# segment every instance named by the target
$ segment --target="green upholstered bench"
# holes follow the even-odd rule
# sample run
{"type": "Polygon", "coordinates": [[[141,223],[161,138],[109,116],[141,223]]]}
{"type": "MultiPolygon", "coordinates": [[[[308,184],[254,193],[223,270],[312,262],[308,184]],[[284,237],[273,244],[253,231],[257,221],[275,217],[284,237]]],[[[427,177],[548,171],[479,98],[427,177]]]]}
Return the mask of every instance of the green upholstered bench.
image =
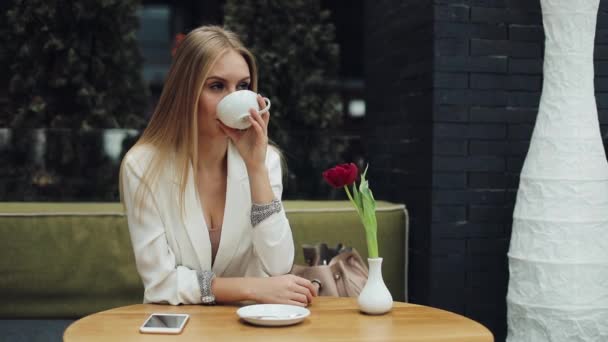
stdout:
{"type": "MultiPolygon", "coordinates": [[[[5,203],[0,203],[0,244],[3,256],[0,260],[0,328],[23,319],[74,319],[109,308],[143,302],[143,288],[136,270],[126,220],[120,203],[5,203]]],[[[340,242],[347,246],[353,246],[367,259],[367,254],[363,228],[351,204],[346,201],[284,201],[285,207],[293,232],[296,249],[296,263],[303,264],[301,244],[325,242],[333,246],[340,242]]],[[[379,201],[377,211],[379,252],[383,259],[383,274],[385,281],[395,300],[407,300],[407,258],[408,218],[405,206],[379,201]]]]}

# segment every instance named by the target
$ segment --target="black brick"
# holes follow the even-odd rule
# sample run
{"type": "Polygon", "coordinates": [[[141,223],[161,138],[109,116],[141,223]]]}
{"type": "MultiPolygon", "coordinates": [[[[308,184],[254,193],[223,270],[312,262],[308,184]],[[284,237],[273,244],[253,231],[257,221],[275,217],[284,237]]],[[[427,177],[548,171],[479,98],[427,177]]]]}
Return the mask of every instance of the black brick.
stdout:
{"type": "Polygon", "coordinates": [[[507,87],[506,88],[510,90],[519,90],[536,91],[540,91],[542,88],[542,76],[520,75],[508,75],[507,87]]]}
{"type": "Polygon", "coordinates": [[[506,56],[510,55],[510,46],[508,40],[497,40],[475,39],[471,39],[471,56],[506,56]]]}
{"type": "Polygon", "coordinates": [[[469,204],[504,204],[505,196],[504,190],[488,189],[479,190],[471,189],[469,190],[434,190],[432,200],[433,204],[447,205],[450,204],[454,205],[469,204]]]}
{"type": "Polygon", "coordinates": [[[525,155],[528,149],[529,143],[526,141],[482,141],[477,140],[469,142],[469,151],[470,155],[498,155],[502,156],[525,155]]]}
{"type": "Polygon", "coordinates": [[[432,212],[432,222],[452,222],[465,220],[466,216],[466,206],[442,206],[434,205],[432,212]]]}
{"type": "Polygon", "coordinates": [[[597,60],[607,60],[608,58],[608,45],[596,45],[594,51],[594,58],[597,60]]]}
{"type": "Polygon", "coordinates": [[[434,116],[434,122],[467,122],[469,117],[468,112],[468,106],[462,105],[439,105],[435,111],[434,116]]]}
{"type": "Polygon", "coordinates": [[[470,155],[507,155],[509,150],[509,143],[506,141],[471,141],[469,147],[470,145],[470,155]]]}
{"type": "Polygon", "coordinates": [[[468,187],[471,188],[497,189],[502,189],[507,187],[508,181],[508,177],[503,173],[474,172],[470,172],[468,175],[468,187]]]}
{"type": "Polygon", "coordinates": [[[598,44],[604,44],[608,43],[608,29],[597,29],[596,31],[595,42],[598,44]]]}
{"type": "Polygon", "coordinates": [[[506,203],[508,203],[514,206],[516,198],[517,193],[517,189],[516,187],[512,187],[514,188],[507,189],[505,193],[505,197],[506,203]]]}
{"type": "Polygon", "coordinates": [[[607,92],[608,90],[608,77],[595,77],[595,91],[596,93],[607,92]]]}
{"type": "Polygon", "coordinates": [[[542,74],[542,67],[543,63],[542,59],[513,59],[509,59],[508,70],[509,73],[518,74],[542,74]]]}
{"type": "Polygon", "coordinates": [[[435,56],[453,56],[457,55],[461,56],[465,56],[469,55],[469,39],[463,38],[444,38],[435,40],[435,56]]]}
{"type": "Polygon", "coordinates": [[[503,24],[484,24],[462,23],[455,23],[441,22],[435,24],[435,38],[466,38],[470,39],[474,38],[491,39],[507,39],[507,27],[503,24]]]}
{"type": "MultiPolygon", "coordinates": [[[[432,63],[427,60],[416,62],[409,62],[406,67],[401,69],[398,75],[402,78],[410,78],[423,76],[428,73],[428,72],[432,67],[432,63]]],[[[387,64],[398,63],[403,63],[404,61],[399,57],[395,57],[395,59],[400,59],[393,61],[383,61],[383,63],[389,63],[387,64]]],[[[394,71],[393,71],[390,76],[394,76],[394,71]]]]}
{"type": "Polygon", "coordinates": [[[501,7],[506,7],[506,1],[504,0],[470,0],[469,3],[471,6],[488,7],[494,7],[492,8],[501,7]]]}
{"type": "Polygon", "coordinates": [[[471,123],[468,128],[467,138],[477,138],[498,139],[502,139],[506,138],[506,126],[499,124],[479,124],[471,123]]]}
{"type": "Polygon", "coordinates": [[[602,126],[604,126],[604,124],[608,123],[608,110],[598,110],[598,117],[601,124],[602,122],[602,126]]]}
{"type": "Polygon", "coordinates": [[[506,286],[508,282],[508,273],[497,270],[496,271],[474,272],[470,272],[467,274],[466,285],[467,288],[491,288],[495,289],[502,288],[506,286]]]}
{"type": "Polygon", "coordinates": [[[522,41],[535,42],[544,43],[544,33],[542,25],[526,25],[512,24],[508,26],[509,34],[509,39],[515,41],[522,41]]]}
{"type": "Polygon", "coordinates": [[[469,82],[468,78],[468,74],[464,73],[446,73],[438,72],[434,74],[434,88],[455,88],[457,89],[468,88],[468,84],[469,82]]]}
{"type": "Polygon", "coordinates": [[[520,9],[528,11],[540,12],[541,10],[540,1],[538,0],[506,0],[507,4],[507,7],[511,8],[520,9]]]}
{"type": "Polygon", "coordinates": [[[468,219],[472,222],[483,222],[500,223],[504,221],[507,217],[512,216],[513,212],[513,207],[509,206],[489,205],[471,205],[469,208],[468,219]]]}
{"type": "Polygon", "coordinates": [[[467,176],[465,172],[455,172],[451,173],[441,172],[433,173],[432,180],[432,187],[435,189],[458,189],[465,188],[467,184],[467,176]]]}
{"type": "Polygon", "coordinates": [[[507,10],[499,8],[489,8],[471,7],[471,22],[490,23],[536,24],[542,22],[542,18],[540,13],[508,9],[507,10]]]}
{"type": "Polygon", "coordinates": [[[599,29],[604,29],[608,28],[608,13],[605,12],[600,10],[598,14],[597,19],[596,27],[599,29]]]}
{"type": "Polygon", "coordinates": [[[444,123],[437,123],[434,128],[434,136],[439,137],[464,138],[476,138],[499,139],[504,139],[506,136],[506,129],[505,125],[491,124],[470,124],[444,123]]]}
{"type": "MultiPolygon", "coordinates": [[[[438,239],[433,241],[433,245],[432,247],[434,256],[435,255],[466,254],[466,241],[462,239],[438,239]]],[[[462,287],[464,288],[465,279],[464,278],[463,272],[458,272],[462,274],[462,287]]]]}
{"type": "Polygon", "coordinates": [[[393,140],[387,148],[386,141],[381,140],[377,140],[373,144],[374,144],[373,148],[380,149],[384,149],[391,154],[400,157],[415,155],[425,154],[431,150],[427,148],[429,143],[425,138],[421,137],[409,136],[408,139],[401,139],[397,141],[393,140]]]}
{"type": "MultiPolygon", "coordinates": [[[[439,273],[444,272],[448,273],[455,270],[466,270],[467,266],[467,262],[466,258],[465,253],[455,253],[451,255],[445,254],[437,254],[431,256],[431,269],[435,272],[439,273]]],[[[465,281],[463,278],[463,285],[465,281]]]]}
{"type": "Polygon", "coordinates": [[[439,104],[453,104],[460,105],[464,104],[469,105],[496,106],[502,106],[507,104],[508,95],[506,91],[496,90],[444,90],[440,89],[436,91],[439,104]]]}
{"type": "Polygon", "coordinates": [[[511,124],[507,126],[508,136],[508,140],[530,140],[534,126],[531,124],[511,124]]]}
{"type": "Polygon", "coordinates": [[[540,100],[540,92],[536,93],[537,92],[510,92],[508,96],[508,105],[512,107],[538,107],[540,100]]]}
{"type": "Polygon", "coordinates": [[[466,221],[460,221],[462,222],[450,223],[443,223],[435,222],[431,224],[431,235],[433,239],[442,238],[457,238],[464,239],[468,236],[466,221]]]}
{"type": "Polygon", "coordinates": [[[471,238],[466,241],[466,249],[468,254],[473,255],[489,255],[506,254],[508,249],[509,244],[509,240],[505,239],[471,238]]]}
{"type": "MultiPolygon", "coordinates": [[[[458,296],[457,293],[453,294],[454,290],[448,288],[439,290],[431,291],[428,298],[428,305],[433,307],[452,312],[459,314],[464,315],[465,305],[466,305],[465,301],[464,296],[458,296]]],[[[438,271],[434,271],[433,277],[436,273],[441,273],[438,271]]]]}
{"type": "Polygon", "coordinates": [[[433,143],[433,154],[443,156],[463,156],[467,154],[467,141],[462,139],[435,139],[433,143]]]}
{"type": "Polygon", "coordinates": [[[498,108],[476,107],[470,107],[470,122],[496,122],[519,123],[527,123],[534,122],[536,117],[537,112],[537,108],[498,108]]]}
{"type": "Polygon", "coordinates": [[[595,73],[596,77],[599,76],[604,76],[608,75],[608,61],[596,61],[594,64],[595,73]]]}
{"type": "Polygon", "coordinates": [[[427,74],[422,74],[406,78],[399,81],[399,86],[403,88],[407,89],[413,92],[417,90],[423,91],[427,89],[432,82],[432,74],[426,73],[427,74]]]}
{"type": "Polygon", "coordinates": [[[473,57],[451,56],[437,56],[435,60],[436,64],[435,65],[437,71],[471,72],[506,72],[508,68],[508,63],[507,58],[501,57],[473,57]]]}
{"type": "Polygon", "coordinates": [[[470,255],[466,255],[465,260],[467,273],[474,272],[494,271],[498,268],[508,267],[508,261],[506,255],[490,255],[480,258],[477,256],[470,255]]]}
{"type": "Polygon", "coordinates": [[[501,74],[470,74],[470,84],[471,88],[476,89],[507,89],[508,80],[507,75],[501,74]]]}
{"type": "Polygon", "coordinates": [[[504,223],[474,223],[466,221],[462,221],[460,222],[432,223],[432,236],[456,237],[454,236],[463,237],[505,237],[504,223]]]}
{"type": "Polygon", "coordinates": [[[521,156],[523,157],[508,157],[507,160],[507,171],[512,172],[520,173],[524,162],[525,157],[521,156]]]}
{"type": "Polygon", "coordinates": [[[506,7],[506,0],[434,0],[434,4],[451,5],[476,6],[483,7],[506,7]]]}
{"type": "Polygon", "coordinates": [[[506,187],[510,189],[517,189],[519,185],[519,171],[517,172],[510,172],[506,174],[507,180],[507,185],[506,187]]]}
{"type": "Polygon", "coordinates": [[[469,7],[461,5],[450,5],[446,6],[438,5],[434,5],[434,20],[437,21],[460,22],[465,22],[469,20],[469,7]]]}
{"type": "Polygon", "coordinates": [[[507,40],[497,40],[473,39],[471,42],[471,55],[476,56],[507,56],[523,58],[538,58],[542,57],[542,49],[541,45],[537,43],[521,42],[515,42],[507,40]]]}
{"type": "Polygon", "coordinates": [[[596,93],[596,98],[597,108],[600,109],[604,109],[608,108],[608,93],[596,93]]]}
{"type": "Polygon", "coordinates": [[[504,159],[496,157],[433,157],[433,168],[437,171],[504,171],[506,167],[504,159]]]}

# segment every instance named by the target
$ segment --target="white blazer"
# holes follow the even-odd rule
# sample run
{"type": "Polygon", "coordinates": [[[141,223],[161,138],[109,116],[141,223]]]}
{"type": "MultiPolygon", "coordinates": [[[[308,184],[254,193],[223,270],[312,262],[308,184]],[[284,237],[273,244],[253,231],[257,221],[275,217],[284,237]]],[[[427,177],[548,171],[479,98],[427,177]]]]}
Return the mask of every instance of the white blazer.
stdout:
{"type": "MultiPolygon", "coordinates": [[[[211,270],[219,277],[234,277],[279,275],[288,273],[292,267],[294,256],[294,245],[291,229],[284,210],[266,219],[253,228],[250,219],[252,201],[247,171],[243,160],[234,146],[230,142],[227,157],[227,191],[220,243],[213,266],[211,264],[211,245],[208,231],[197,193],[191,165],[185,193],[183,216],[179,204],[179,186],[175,170],[170,164],[161,172],[154,188],[146,194],[141,211],[137,213],[134,197],[142,176],[154,152],[153,147],[139,146],[131,149],[125,157],[122,175],[122,192],[137,268],[145,287],[144,303],[201,304],[201,294],[196,271],[211,270]]],[[[280,158],[278,152],[269,147],[267,152],[266,163],[273,192],[278,200],[282,198],[282,179],[280,158]]]]}

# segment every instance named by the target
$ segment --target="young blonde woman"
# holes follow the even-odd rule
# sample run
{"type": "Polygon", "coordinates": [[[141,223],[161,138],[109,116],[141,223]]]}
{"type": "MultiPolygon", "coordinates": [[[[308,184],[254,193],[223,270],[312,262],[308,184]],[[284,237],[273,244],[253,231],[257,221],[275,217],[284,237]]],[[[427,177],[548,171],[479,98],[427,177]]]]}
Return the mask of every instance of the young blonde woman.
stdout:
{"type": "MultiPolygon", "coordinates": [[[[144,299],[145,303],[206,304],[251,300],[261,303],[279,303],[307,306],[317,292],[309,280],[287,274],[292,267],[294,252],[292,233],[281,204],[282,180],[280,156],[277,150],[268,145],[267,132],[269,113],[260,114],[254,109],[250,110],[252,127],[241,131],[224,126],[216,117],[216,105],[224,96],[241,89],[257,90],[257,70],[254,58],[233,33],[220,27],[206,26],[191,31],[177,49],[156,110],[138,142],[126,155],[121,166],[121,195],[126,211],[137,267],[145,288],[144,299]]],[[[258,95],[260,106],[265,107],[263,99],[258,95]]]]}

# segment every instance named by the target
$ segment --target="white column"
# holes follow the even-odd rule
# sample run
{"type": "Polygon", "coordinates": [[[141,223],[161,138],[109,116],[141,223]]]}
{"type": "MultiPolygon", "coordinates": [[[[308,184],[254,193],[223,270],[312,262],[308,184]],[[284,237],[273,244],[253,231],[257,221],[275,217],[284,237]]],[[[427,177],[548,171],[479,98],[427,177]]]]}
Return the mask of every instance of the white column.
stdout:
{"type": "Polygon", "coordinates": [[[599,0],[541,0],[545,33],[544,80],[539,110],[531,142],[521,174],[514,214],[509,257],[510,278],[507,298],[508,342],[579,341],[608,341],[608,166],[599,128],[594,92],[593,48],[599,0]]]}

